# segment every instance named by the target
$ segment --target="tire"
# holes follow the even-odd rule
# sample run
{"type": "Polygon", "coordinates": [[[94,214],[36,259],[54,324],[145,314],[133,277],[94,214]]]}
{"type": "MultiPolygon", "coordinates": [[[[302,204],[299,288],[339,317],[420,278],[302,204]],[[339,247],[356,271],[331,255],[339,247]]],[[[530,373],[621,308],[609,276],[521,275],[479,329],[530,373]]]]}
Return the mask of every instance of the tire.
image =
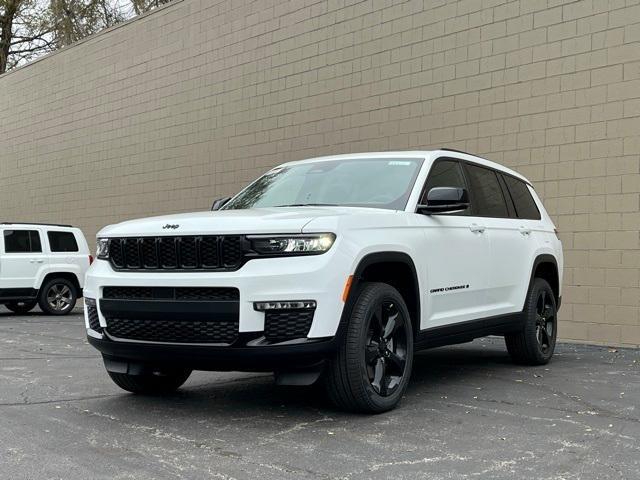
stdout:
{"type": "Polygon", "coordinates": [[[549,362],[554,352],[557,335],[557,308],[554,293],[548,282],[540,278],[535,278],[533,284],[528,293],[524,309],[524,328],[519,332],[504,335],[507,349],[513,361],[520,364],[529,365],[543,365],[549,362]]]}
{"type": "Polygon", "coordinates": [[[17,314],[25,314],[32,310],[38,302],[35,300],[29,300],[27,301],[18,301],[12,302],[5,304],[5,307],[11,311],[17,314]]]}
{"type": "Polygon", "coordinates": [[[75,306],[77,299],[77,293],[76,288],[72,282],[64,278],[53,278],[43,284],[39,292],[38,304],[44,313],[50,315],[65,315],[71,312],[75,306]]]}
{"type": "Polygon", "coordinates": [[[323,379],[324,386],[329,398],[338,408],[349,411],[364,413],[379,413],[391,410],[398,405],[407,387],[411,373],[413,358],[413,331],[408,310],[403,298],[395,288],[383,283],[365,283],[358,295],[347,326],[334,357],[329,361],[323,379]]]}
{"type": "Polygon", "coordinates": [[[185,383],[191,374],[191,370],[180,370],[168,372],[157,372],[141,375],[134,375],[112,372],[107,372],[115,384],[126,391],[137,394],[141,394],[154,395],[173,392],[185,383]]]}

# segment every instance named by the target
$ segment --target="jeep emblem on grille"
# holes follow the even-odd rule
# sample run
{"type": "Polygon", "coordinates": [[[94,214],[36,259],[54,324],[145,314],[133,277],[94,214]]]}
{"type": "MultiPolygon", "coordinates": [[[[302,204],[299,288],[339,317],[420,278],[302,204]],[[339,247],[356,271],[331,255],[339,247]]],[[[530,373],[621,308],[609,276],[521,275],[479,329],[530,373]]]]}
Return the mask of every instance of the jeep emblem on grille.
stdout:
{"type": "Polygon", "coordinates": [[[179,225],[177,224],[167,224],[162,227],[164,229],[175,229],[179,228],[179,225]]]}

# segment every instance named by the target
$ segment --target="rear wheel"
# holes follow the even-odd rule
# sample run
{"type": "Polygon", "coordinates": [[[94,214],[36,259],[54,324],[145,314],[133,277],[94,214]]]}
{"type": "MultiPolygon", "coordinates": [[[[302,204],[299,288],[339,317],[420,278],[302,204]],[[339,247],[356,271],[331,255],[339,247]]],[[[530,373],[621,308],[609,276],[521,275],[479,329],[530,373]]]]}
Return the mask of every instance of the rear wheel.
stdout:
{"type": "Polygon", "coordinates": [[[399,402],[407,387],[411,373],[413,358],[413,332],[407,307],[400,293],[389,285],[382,283],[366,283],[360,292],[355,304],[345,333],[335,356],[329,363],[324,378],[325,387],[330,398],[339,408],[351,411],[371,413],[379,413],[393,409],[399,402]]]}
{"type": "Polygon", "coordinates": [[[23,314],[27,313],[33,309],[37,303],[37,300],[30,300],[26,301],[18,301],[12,302],[5,304],[6,308],[13,312],[17,314],[23,314]]]}
{"type": "Polygon", "coordinates": [[[68,280],[64,278],[54,278],[45,283],[40,290],[38,303],[43,312],[52,315],[65,315],[72,311],[77,301],[77,294],[75,286],[68,280]]]}
{"type": "Polygon", "coordinates": [[[134,375],[112,372],[107,372],[114,383],[124,390],[138,394],[157,394],[168,393],[176,390],[185,383],[191,374],[191,370],[176,370],[174,371],[161,371],[140,375],[134,375]]]}
{"type": "Polygon", "coordinates": [[[528,294],[524,309],[525,323],[521,332],[504,335],[508,352],[514,361],[518,363],[532,365],[542,365],[548,363],[552,356],[555,348],[557,333],[557,308],[554,293],[548,282],[540,278],[536,278],[528,294]]]}

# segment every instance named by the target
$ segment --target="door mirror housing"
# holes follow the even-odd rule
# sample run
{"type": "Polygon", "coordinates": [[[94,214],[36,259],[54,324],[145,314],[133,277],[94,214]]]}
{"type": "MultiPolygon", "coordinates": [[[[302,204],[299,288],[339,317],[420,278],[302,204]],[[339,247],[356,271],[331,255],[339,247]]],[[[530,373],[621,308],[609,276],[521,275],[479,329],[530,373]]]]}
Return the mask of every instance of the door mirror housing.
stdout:
{"type": "Polygon", "coordinates": [[[211,209],[211,211],[216,211],[221,209],[232,197],[225,197],[217,199],[213,202],[211,209]]]}
{"type": "Polygon", "coordinates": [[[457,187],[433,187],[427,194],[427,204],[418,204],[417,212],[429,215],[433,214],[453,212],[467,209],[469,206],[469,197],[466,189],[457,187]]]}

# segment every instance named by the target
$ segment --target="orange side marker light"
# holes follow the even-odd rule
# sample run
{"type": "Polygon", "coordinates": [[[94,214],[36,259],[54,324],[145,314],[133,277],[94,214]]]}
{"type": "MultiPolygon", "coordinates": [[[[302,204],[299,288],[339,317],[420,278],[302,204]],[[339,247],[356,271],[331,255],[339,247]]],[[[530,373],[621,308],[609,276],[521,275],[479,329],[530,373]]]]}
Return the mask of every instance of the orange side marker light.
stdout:
{"type": "Polygon", "coordinates": [[[345,302],[347,301],[352,284],[353,280],[353,275],[350,275],[347,279],[345,285],[342,296],[342,301],[345,302]]]}

